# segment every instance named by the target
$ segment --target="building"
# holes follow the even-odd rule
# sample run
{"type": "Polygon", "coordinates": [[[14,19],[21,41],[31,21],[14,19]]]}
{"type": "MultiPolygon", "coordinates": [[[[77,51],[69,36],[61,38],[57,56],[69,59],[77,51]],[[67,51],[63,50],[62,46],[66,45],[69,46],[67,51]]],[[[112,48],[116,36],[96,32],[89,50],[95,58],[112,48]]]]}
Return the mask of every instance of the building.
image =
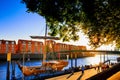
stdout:
{"type": "Polygon", "coordinates": [[[43,53],[43,42],[36,41],[28,40],[23,40],[19,39],[18,41],[17,48],[17,53],[35,53],[33,54],[38,53],[43,53]]]}
{"type": "Polygon", "coordinates": [[[12,53],[16,53],[16,42],[11,40],[0,40],[0,54],[9,53],[9,52],[12,53]]]}

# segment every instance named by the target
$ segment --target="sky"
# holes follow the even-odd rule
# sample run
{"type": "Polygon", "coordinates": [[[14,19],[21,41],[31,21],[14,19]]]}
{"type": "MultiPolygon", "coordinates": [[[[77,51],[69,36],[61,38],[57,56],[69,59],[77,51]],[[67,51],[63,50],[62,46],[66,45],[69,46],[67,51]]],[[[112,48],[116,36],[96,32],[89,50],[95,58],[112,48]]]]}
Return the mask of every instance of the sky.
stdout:
{"type": "Polygon", "coordinates": [[[1,1],[0,4],[0,39],[14,40],[23,39],[32,39],[28,36],[33,35],[42,35],[44,34],[45,20],[43,17],[38,15],[39,14],[33,13],[27,13],[26,11],[27,9],[24,3],[23,5],[21,2],[21,0],[0,0],[1,1]]]}
{"type": "MultiPolygon", "coordinates": [[[[30,36],[33,35],[38,36],[42,36],[46,33],[44,32],[45,30],[45,24],[46,26],[45,19],[43,17],[35,13],[26,13],[27,9],[25,4],[21,3],[21,0],[0,0],[0,39],[9,40],[15,40],[17,43],[18,39],[31,40],[30,36]]],[[[80,34],[80,40],[76,42],[71,41],[71,42],[68,43],[72,44],[70,43],[77,45],[82,45],[87,46],[88,49],[90,49],[89,45],[88,47],[88,39],[86,39],[86,36],[81,33],[80,34]]]]}

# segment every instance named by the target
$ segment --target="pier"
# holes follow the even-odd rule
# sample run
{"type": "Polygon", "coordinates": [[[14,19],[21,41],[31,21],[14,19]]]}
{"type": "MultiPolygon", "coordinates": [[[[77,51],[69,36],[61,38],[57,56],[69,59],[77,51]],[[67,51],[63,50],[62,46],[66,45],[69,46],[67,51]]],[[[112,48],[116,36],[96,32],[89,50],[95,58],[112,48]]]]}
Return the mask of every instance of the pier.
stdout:
{"type": "Polygon", "coordinates": [[[60,76],[47,79],[45,80],[119,80],[120,79],[119,74],[120,76],[120,72],[118,72],[120,69],[119,70],[120,64],[119,62],[118,64],[117,64],[110,68],[104,71],[100,72],[99,72],[93,68],[91,69],[85,70],[85,72],[84,73],[80,72],[82,71],[76,72],[73,74],[68,78],[67,77],[71,74],[68,74],[60,76]]]}

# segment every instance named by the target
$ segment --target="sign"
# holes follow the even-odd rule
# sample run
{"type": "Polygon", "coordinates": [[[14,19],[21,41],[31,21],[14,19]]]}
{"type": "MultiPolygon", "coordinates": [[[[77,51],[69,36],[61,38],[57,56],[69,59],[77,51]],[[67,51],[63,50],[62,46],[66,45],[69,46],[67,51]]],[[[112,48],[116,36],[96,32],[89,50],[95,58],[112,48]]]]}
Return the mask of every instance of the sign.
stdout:
{"type": "Polygon", "coordinates": [[[7,61],[11,61],[11,53],[8,53],[7,56],[7,61]]]}

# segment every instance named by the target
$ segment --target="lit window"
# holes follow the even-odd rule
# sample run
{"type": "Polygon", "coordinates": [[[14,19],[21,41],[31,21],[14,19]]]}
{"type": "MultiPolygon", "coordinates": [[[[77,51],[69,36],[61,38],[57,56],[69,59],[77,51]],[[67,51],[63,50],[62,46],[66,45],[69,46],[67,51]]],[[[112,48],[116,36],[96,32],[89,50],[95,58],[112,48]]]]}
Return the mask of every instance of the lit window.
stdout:
{"type": "Polygon", "coordinates": [[[36,41],[35,44],[36,47],[38,45],[36,41]]]}
{"type": "Polygon", "coordinates": [[[7,44],[10,42],[6,41],[6,45],[7,44]]]}
{"type": "Polygon", "coordinates": [[[6,43],[6,54],[9,50],[9,44],[8,46],[9,42],[7,40],[6,43]]]}
{"type": "Polygon", "coordinates": [[[24,40],[22,44],[25,45],[26,45],[26,42],[24,40]]]}
{"type": "Polygon", "coordinates": [[[36,54],[38,51],[37,46],[38,48],[38,43],[36,41],[35,43],[35,50],[36,54]]]}
{"type": "Polygon", "coordinates": [[[11,43],[14,44],[14,42],[11,43]]]}
{"type": "Polygon", "coordinates": [[[24,40],[22,43],[22,51],[25,52],[26,50],[26,42],[24,40]]]}
{"type": "Polygon", "coordinates": [[[28,52],[31,52],[31,42],[28,42],[28,52]]]}

